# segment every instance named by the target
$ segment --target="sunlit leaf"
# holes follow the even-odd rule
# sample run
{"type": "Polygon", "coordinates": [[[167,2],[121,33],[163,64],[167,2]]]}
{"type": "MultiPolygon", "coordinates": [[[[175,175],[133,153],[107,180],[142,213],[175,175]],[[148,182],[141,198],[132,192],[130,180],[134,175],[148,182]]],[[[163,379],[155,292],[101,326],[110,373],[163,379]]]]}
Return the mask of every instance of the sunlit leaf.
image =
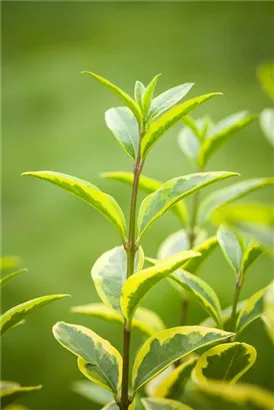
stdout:
{"type": "Polygon", "coordinates": [[[14,401],[28,393],[42,389],[42,385],[32,386],[20,386],[18,383],[6,381],[0,381],[0,390],[1,404],[1,408],[2,408],[8,405],[14,401]]]}
{"type": "Polygon", "coordinates": [[[125,237],[126,231],[126,224],[124,215],[120,207],[113,197],[101,191],[100,189],[88,182],[65,174],[48,171],[41,171],[39,172],[28,172],[21,174],[27,176],[33,176],[37,178],[42,179],[54,184],[67,191],[72,193],[87,203],[101,213],[115,225],[123,238],[125,237]]]}
{"type": "MultiPolygon", "coordinates": [[[[149,129],[145,134],[142,141],[142,157],[145,157],[148,153],[153,145],[159,140],[162,135],[176,123],[185,115],[200,105],[204,102],[215,96],[222,95],[219,93],[212,93],[193,98],[172,108],[158,119],[150,125],[149,129]]],[[[153,101],[151,106],[153,108],[153,101]]]]}
{"type": "Polygon", "coordinates": [[[241,270],[242,260],[243,256],[241,247],[238,239],[234,233],[227,226],[221,225],[217,232],[218,241],[224,255],[235,274],[236,277],[241,270]]]}
{"type": "Polygon", "coordinates": [[[97,80],[97,81],[103,85],[118,97],[133,113],[137,119],[139,123],[140,123],[142,119],[142,115],[141,110],[138,104],[126,93],[118,87],[109,81],[102,77],[94,73],[87,71],[83,71],[82,73],[90,76],[97,80]]]}
{"type": "Polygon", "coordinates": [[[14,272],[7,274],[4,276],[0,278],[0,286],[1,288],[5,286],[10,280],[14,278],[20,274],[24,272],[27,272],[27,269],[21,269],[14,272]]]}
{"type": "Polygon", "coordinates": [[[169,399],[157,398],[144,398],[141,400],[145,410],[192,410],[190,407],[178,401],[173,400],[169,399]]]}
{"type": "Polygon", "coordinates": [[[97,335],[96,333],[83,326],[75,325],[62,322],[57,322],[53,328],[53,334],[57,341],[65,348],[78,357],[78,365],[82,373],[90,380],[104,388],[111,391],[115,394],[118,392],[121,383],[122,359],[119,352],[106,340],[97,335]]]}
{"type": "Polygon", "coordinates": [[[105,112],[105,117],[106,125],[112,132],[118,142],[127,153],[134,159],[138,158],[137,157],[139,142],[139,134],[138,123],[136,119],[130,110],[126,107],[118,107],[116,108],[111,108],[105,112]]]}
{"type": "Polygon", "coordinates": [[[149,112],[153,96],[156,85],[161,74],[158,74],[153,78],[144,91],[143,95],[142,96],[142,104],[144,117],[146,118],[149,112]]]}
{"type": "Polygon", "coordinates": [[[185,326],[183,327],[178,327],[165,330],[156,334],[146,341],[139,351],[134,363],[132,373],[133,391],[135,392],[142,386],[160,373],[171,364],[190,353],[202,347],[205,347],[216,342],[220,342],[232,336],[234,334],[216,329],[204,328],[197,326],[185,326]]]}
{"type": "Polygon", "coordinates": [[[274,281],[269,287],[266,292],[264,296],[264,314],[263,319],[266,325],[266,328],[271,339],[274,344],[274,314],[273,316],[274,308],[274,281]]]}
{"type": "Polygon", "coordinates": [[[80,380],[78,381],[73,383],[73,391],[82,396],[94,402],[104,405],[110,402],[113,398],[113,396],[111,392],[87,380],[80,380]]]}
{"type": "Polygon", "coordinates": [[[257,71],[259,81],[260,81],[261,86],[268,96],[274,100],[274,61],[273,61],[262,64],[258,69],[258,73],[257,71]]]}
{"type": "Polygon", "coordinates": [[[155,266],[145,269],[129,277],[125,283],[122,290],[121,306],[125,318],[130,322],[138,305],[141,300],[149,290],[161,280],[167,276],[184,263],[187,259],[199,256],[198,252],[189,251],[185,251],[171,257],[159,263],[155,266]]]}
{"type": "Polygon", "coordinates": [[[145,87],[143,83],[139,81],[136,81],[135,83],[134,92],[134,96],[135,100],[138,104],[141,108],[142,106],[142,97],[145,90],[145,87]]]}
{"type": "Polygon", "coordinates": [[[3,335],[5,332],[19,323],[26,317],[40,308],[54,301],[70,296],[71,295],[64,295],[61,294],[57,295],[49,295],[41,297],[36,298],[15,306],[7,311],[1,315],[0,320],[1,335],[3,335]]]}
{"type": "Polygon", "coordinates": [[[230,172],[207,172],[203,173],[192,174],[180,177],[174,178],[164,183],[161,188],[147,196],[142,202],[139,211],[137,223],[139,239],[140,239],[151,224],[168,210],[172,206],[177,202],[191,194],[208,186],[216,182],[218,182],[227,178],[238,175],[238,174],[230,172]]]}
{"type": "Polygon", "coordinates": [[[221,344],[210,349],[201,355],[192,373],[192,378],[197,384],[210,382],[212,380],[224,381],[233,384],[237,382],[253,365],[255,362],[257,354],[254,347],[245,343],[236,342],[230,343],[221,344]]]}
{"type": "Polygon", "coordinates": [[[242,265],[241,270],[245,273],[250,266],[264,253],[264,250],[259,244],[255,243],[251,243],[245,250],[243,256],[242,265]]]}
{"type": "Polygon", "coordinates": [[[263,132],[267,138],[270,143],[274,146],[274,110],[269,108],[268,109],[264,109],[260,115],[260,125],[262,129],[263,132]]]}

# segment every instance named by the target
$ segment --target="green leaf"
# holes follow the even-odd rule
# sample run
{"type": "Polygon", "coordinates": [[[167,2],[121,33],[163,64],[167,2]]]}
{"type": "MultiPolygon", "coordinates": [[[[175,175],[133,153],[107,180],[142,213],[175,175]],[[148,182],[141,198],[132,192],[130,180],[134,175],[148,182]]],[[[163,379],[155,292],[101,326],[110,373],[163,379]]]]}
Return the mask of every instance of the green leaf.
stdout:
{"type": "MultiPolygon", "coordinates": [[[[206,101],[215,96],[222,95],[219,93],[212,93],[193,98],[172,108],[158,119],[150,125],[149,129],[144,136],[142,142],[142,156],[143,158],[147,155],[151,148],[159,139],[162,135],[176,123],[184,116],[197,107],[206,101]]],[[[152,103],[152,111],[154,110],[153,106],[155,99],[152,103]]]]}
{"type": "Polygon", "coordinates": [[[214,183],[230,177],[238,175],[238,174],[230,172],[205,172],[203,173],[192,174],[180,177],[174,178],[168,181],[159,189],[145,198],[141,204],[138,217],[137,223],[139,239],[140,239],[151,224],[162,215],[177,202],[191,194],[214,183]]]}
{"type": "Polygon", "coordinates": [[[271,99],[274,100],[274,61],[270,61],[260,66],[257,73],[258,74],[258,78],[262,88],[271,99]]]}
{"type": "MultiPolygon", "coordinates": [[[[226,324],[231,319],[232,309],[232,305],[229,306],[223,310],[222,309],[221,315],[223,323],[226,324]]],[[[216,325],[214,320],[212,317],[208,317],[210,318],[207,318],[200,323],[200,326],[207,327],[215,327],[216,325]]],[[[244,300],[238,303],[236,312],[237,314],[238,315],[241,310],[246,302],[246,300],[244,300]]]]}
{"type": "Polygon", "coordinates": [[[142,120],[142,113],[140,108],[138,104],[126,93],[118,87],[109,81],[102,77],[94,73],[87,71],[83,71],[82,73],[88,75],[92,77],[116,95],[133,113],[137,119],[140,124],[142,120]]]}
{"type": "Polygon", "coordinates": [[[142,398],[141,401],[143,405],[145,410],[192,410],[190,407],[178,401],[173,400],[169,399],[157,398],[142,398]]]}
{"type": "Polygon", "coordinates": [[[266,292],[269,288],[269,286],[266,287],[258,291],[254,294],[248,299],[247,300],[239,314],[237,321],[236,328],[237,333],[241,332],[244,328],[250,324],[255,320],[263,315],[264,311],[264,297],[266,292]]]}
{"type": "Polygon", "coordinates": [[[263,319],[267,330],[271,340],[274,344],[274,317],[273,313],[274,309],[274,282],[271,283],[264,296],[264,314],[263,319]]]}
{"type": "Polygon", "coordinates": [[[189,251],[185,251],[171,257],[159,263],[155,266],[145,269],[129,277],[126,281],[123,287],[122,292],[121,305],[124,316],[128,322],[130,322],[138,305],[141,300],[149,290],[161,280],[167,276],[183,264],[184,261],[190,258],[199,256],[198,252],[189,251]]]}
{"type": "Polygon", "coordinates": [[[160,246],[158,253],[158,257],[160,260],[164,260],[164,259],[186,250],[189,250],[190,246],[188,235],[186,231],[184,230],[180,230],[168,236],[163,242],[160,246]]]}
{"type": "MultiPolygon", "coordinates": [[[[126,252],[122,246],[116,247],[102,254],[97,260],[93,266],[91,271],[91,275],[95,285],[97,292],[104,304],[110,308],[115,310],[122,315],[122,312],[120,304],[120,300],[122,292],[122,288],[127,278],[127,256],[126,252]]],[[[135,264],[134,271],[136,272],[142,269],[144,262],[144,256],[142,248],[139,248],[135,258],[135,264]]]]}
{"type": "Polygon", "coordinates": [[[0,390],[1,404],[1,408],[3,408],[19,398],[30,392],[36,391],[41,389],[43,385],[31,386],[21,386],[17,383],[13,382],[0,381],[0,390]]]}
{"type": "Polygon", "coordinates": [[[232,336],[234,334],[215,329],[205,328],[197,326],[184,326],[165,330],[153,336],[145,342],[139,351],[133,366],[132,377],[133,391],[135,392],[142,386],[160,373],[170,365],[179,359],[196,350],[202,347],[205,347],[216,342],[220,342],[232,336]]]}
{"type": "MultiPolygon", "coordinates": [[[[163,183],[151,178],[144,176],[140,176],[139,183],[139,189],[145,192],[150,193],[157,191],[158,189],[162,187],[163,183]]],[[[133,178],[134,176],[132,172],[127,172],[108,172],[101,174],[101,176],[108,179],[115,180],[127,184],[131,186],[133,183],[133,178]]],[[[187,221],[187,211],[184,202],[180,201],[174,205],[170,210],[178,217],[181,222],[185,225],[187,221]]]]}
{"type": "Polygon", "coordinates": [[[72,176],[60,173],[48,171],[42,171],[38,172],[28,172],[21,174],[25,176],[33,176],[37,178],[45,180],[75,195],[90,205],[112,222],[116,227],[124,240],[126,233],[126,224],[124,215],[120,207],[113,197],[103,192],[98,188],[90,183],[72,176]]]}
{"type": "Polygon", "coordinates": [[[274,110],[269,108],[264,110],[263,110],[261,114],[260,115],[260,125],[263,132],[267,138],[270,143],[274,146],[274,130],[273,132],[274,126],[274,110]]]}
{"type": "Polygon", "coordinates": [[[251,179],[239,182],[214,192],[206,197],[199,207],[197,220],[199,224],[205,223],[210,217],[213,212],[221,206],[225,205],[248,194],[252,192],[270,185],[274,185],[274,178],[258,178],[254,179],[251,179]]]}
{"type": "Polygon", "coordinates": [[[139,143],[139,132],[138,123],[136,119],[130,110],[126,107],[119,107],[115,108],[112,108],[106,111],[105,116],[106,125],[112,132],[118,142],[122,147],[133,159],[137,158],[139,143]]]}
{"type": "Polygon", "coordinates": [[[221,225],[217,232],[218,241],[224,255],[235,274],[236,278],[240,271],[241,271],[242,261],[243,256],[241,247],[237,237],[230,229],[223,225],[221,225]]]}
{"type": "Polygon", "coordinates": [[[196,137],[202,142],[205,138],[208,132],[208,129],[212,127],[213,123],[211,119],[207,116],[205,116],[196,120],[195,120],[190,116],[186,115],[183,119],[184,124],[190,129],[191,129],[196,137]]]}
{"type": "Polygon", "coordinates": [[[200,147],[201,145],[199,140],[191,128],[187,127],[185,127],[179,132],[178,139],[178,144],[181,150],[189,160],[195,164],[197,164],[197,160],[199,155],[200,147]]]}
{"type": "Polygon", "coordinates": [[[250,266],[264,253],[264,249],[258,244],[256,243],[252,243],[245,249],[243,257],[241,270],[245,273],[250,266]]]}
{"type": "Polygon", "coordinates": [[[18,257],[10,256],[5,256],[0,258],[0,269],[1,273],[6,272],[10,270],[18,268],[18,267],[20,264],[20,260],[18,257]]]}
{"type": "Polygon", "coordinates": [[[21,269],[14,272],[8,274],[0,278],[0,286],[1,288],[5,286],[10,280],[14,278],[20,274],[24,272],[27,272],[27,269],[21,269]]]}
{"type": "Polygon", "coordinates": [[[234,133],[242,129],[258,117],[255,115],[248,116],[247,112],[241,112],[229,116],[221,121],[213,127],[203,144],[199,153],[199,157],[198,161],[200,167],[204,167],[208,161],[217,150],[229,139],[234,135],[234,133]]]}
{"type": "Polygon", "coordinates": [[[146,88],[142,96],[142,104],[144,117],[146,118],[148,114],[150,109],[151,103],[156,85],[161,74],[159,74],[154,77],[146,88]]]}
{"type": "Polygon", "coordinates": [[[40,308],[54,301],[70,296],[71,295],[65,295],[60,294],[56,295],[49,295],[33,299],[13,307],[1,315],[0,319],[0,323],[1,335],[2,335],[8,330],[21,322],[25,317],[34,312],[40,308]]]}
{"type": "Polygon", "coordinates": [[[79,380],[81,381],[74,382],[73,385],[73,391],[82,396],[96,403],[104,405],[110,402],[113,398],[113,397],[112,393],[99,386],[94,384],[91,382],[87,380],[79,380]]]}
{"type": "Polygon", "coordinates": [[[149,112],[149,117],[151,120],[154,119],[170,108],[176,104],[182,99],[184,98],[186,94],[190,91],[194,84],[195,83],[187,83],[180,85],[166,91],[158,96],[152,100],[151,106],[149,112]]]}
{"type": "Polygon", "coordinates": [[[270,250],[270,252],[273,252],[274,246],[274,230],[272,226],[271,227],[267,225],[258,223],[248,222],[240,222],[236,221],[233,223],[231,223],[231,225],[234,229],[238,229],[243,234],[254,240],[270,250]]]}
{"type": "MultiPolygon", "coordinates": [[[[214,236],[207,239],[203,242],[196,246],[194,248],[193,250],[201,254],[201,256],[195,260],[195,259],[187,261],[183,266],[183,268],[189,272],[193,273],[197,273],[199,269],[203,263],[209,256],[217,246],[217,238],[218,237],[214,236]]],[[[194,244],[195,246],[195,241],[194,240],[194,244]]]]}
{"type": "MultiPolygon", "coordinates": [[[[134,317],[132,322],[132,326],[139,329],[141,331],[150,336],[159,331],[160,331],[166,328],[159,316],[152,311],[144,308],[138,308],[135,313],[135,317],[134,317]]],[[[117,323],[123,324],[124,322],[122,316],[115,311],[100,303],[94,303],[86,305],[73,307],[71,310],[74,313],[78,313],[95,317],[101,318],[105,320],[117,323]]]]}
{"type": "Polygon", "coordinates": [[[232,384],[236,383],[253,365],[255,362],[257,354],[256,349],[252,346],[245,343],[235,342],[233,343],[229,343],[221,344],[212,348],[201,355],[192,373],[192,377],[195,383],[199,384],[202,383],[207,383],[212,380],[216,381],[217,380],[226,382],[232,384]]]}
{"type": "Polygon", "coordinates": [[[142,106],[142,97],[145,90],[145,87],[143,83],[139,81],[136,81],[135,83],[134,92],[134,96],[135,100],[138,104],[141,108],[142,106]]]}
{"type": "Polygon", "coordinates": [[[153,394],[154,397],[163,398],[170,398],[174,399],[179,400],[181,396],[187,381],[190,377],[192,371],[195,366],[198,358],[194,356],[189,359],[184,361],[178,366],[161,381],[156,388],[153,394]]]}
{"type": "Polygon", "coordinates": [[[83,374],[89,379],[100,386],[117,394],[121,384],[122,366],[122,359],[119,352],[106,340],[97,335],[96,333],[85,327],[66,323],[64,322],[57,322],[53,328],[53,334],[57,341],[65,348],[78,357],[78,365],[83,374]]]}

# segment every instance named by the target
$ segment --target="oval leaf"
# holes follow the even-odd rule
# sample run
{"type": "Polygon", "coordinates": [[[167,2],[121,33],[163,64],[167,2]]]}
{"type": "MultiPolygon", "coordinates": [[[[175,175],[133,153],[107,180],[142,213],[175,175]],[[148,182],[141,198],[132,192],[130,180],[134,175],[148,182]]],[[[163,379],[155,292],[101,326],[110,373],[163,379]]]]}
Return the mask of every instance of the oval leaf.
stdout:
{"type": "Polygon", "coordinates": [[[139,303],[146,293],[161,280],[167,276],[184,263],[187,259],[199,256],[198,252],[189,251],[185,251],[171,257],[159,263],[155,266],[145,269],[129,277],[125,283],[122,290],[121,305],[124,316],[128,322],[130,322],[139,303]]]}
{"type": "Polygon", "coordinates": [[[212,348],[201,355],[192,373],[192,377],[196,384],[207,383],[213,380],[223,381],[232,384],[236,383],[242,375],[246,373],[255,362],[257,354],[254,347],[245,343],[236,342],[232,343],[226,343],[212,348]]]}
{"type": "Polygon", "coordinates": [[[172,179],[168,181],[159,189],[145,198],[141,204],[139,212],[137,224],[139,236],[139,240],[148,228],[155,220],[161,216],[173,205],[180,200],[195,192],[208,186],[214,183],[230,177],[238,175],[239,174],[228,172],[206,172],[202,173],[192,174],[172,179]]]}
{"type": "Polygon", "coordinates": [[[236,278],[240,271],[241,271],[242,259],[243,258],[242,251],[240,244],[236,236],[230,229],[223,225],[218,229],[217,235],[218,241],[224,255],[235,274],[236,278]]]}
{"type": "Polygon", "coordinates": [[[184,127],[180,132],[178,136],[178,143],[181,150],[189,160],[195,164],[197,164],[197,161],[201,145],[199,140],[191,128],[187,127],[184,127]]]}
{"type": "Polygon", "coordinates": [[[0,316],[0,322],[1,336],[8,330],[21,322],[25,317],[34,312],[40,308],[54,301],[70,296],[71,295],[64,295],[60,294],[56,295],[49,295],[33,299],[18,305],[12,308],[0,316]]]}
{"type": "Polygon", "coordinates": [[[73,194],[87,203],[101,213],[115,225],[124,240],[126,233],[126,224],[124,215],[120,207],[113,197],[103,192],[98,188],[90,183],[72,176],[60,173],[48,171],[40,171],[38,172],[28,172],[21,174],[25,176],[31,176],[48,181],[73,194]]]}
{"type": "Polygon", "coordinates": [[[111,391],[115,394],[117,394],[121,383],[122,365],[122,359],[118,351],[106,340],[97,335],[96,333],[85,327],[66,323],[64,322],[57,322],[53,328],[53,334],[57,341],[65,348],[78,357],[82,358],[82,363],[84,360],[88,374],[88,378],[95,383],[106,389],[111,391]]]}
{"type": "Polygon", "coordinates": [[[215,342],[220,342],[234,335],[231,333],[215,329],[205,328],[197,326],[184,326],[182,327],[177,327],[165,330],[153,336],[144,343],[139,352],[134,363],[132,374],[133,384],[133,391],[135,392],[142,386],[160,373],[171,364],[190,353],[198,349],[209,345],[215,342]]]}
{"type": "Polygon", "coordinates": [[[112,393],[107,390],[106,390],[99,386],[94,384],[87,380],[79,380],[81,381],[74,382],[73,385],[73,391],[78,394],[94,402],[104,405],[110,402],[113,398],[113,397],[112,393]]]}
{"type": "Polygon", "coordinates": [[[13,382],[0,381],[0,387],[1,407],[5,407],[14,401],[28,393],[31,392],[39,390],[42,388],[42,385],[32,386],[21,386],[17,383],[13,382]]]}
{"type": "Polygon", "coordinates": [[[264,253],[264,249],[258,244],[256,243],[252,243],[245,249],[242,262],[242,266],[241,268],[244,273],[245,273],[250,266],[264,253]]]}
{"type": "Polygon", "coordinates": [[[262,129],[263,133],[264,133],[270,143],[274,146],[274,110],[269,108],[262,111],[262,113],[260,115],[260,125],[262,129]]]}
{"type": "Polygon", "coordinates": [[[155,398],[144,398],[146,399],[141,399],[141,401],[143,405],[145,410],[190,410],[192,409],[188,406],[180,402],[173,400],[169,399],[155,398]]]}
{"type": "Polygon", "coordinates": [[[7,274],[4,276],[0,278],[0,286],[1,288],[5,286],[10,280],[14,278],[20,274],[24,272],[27,272],[27,269],[20,269],[20,270],[7,274]]]}

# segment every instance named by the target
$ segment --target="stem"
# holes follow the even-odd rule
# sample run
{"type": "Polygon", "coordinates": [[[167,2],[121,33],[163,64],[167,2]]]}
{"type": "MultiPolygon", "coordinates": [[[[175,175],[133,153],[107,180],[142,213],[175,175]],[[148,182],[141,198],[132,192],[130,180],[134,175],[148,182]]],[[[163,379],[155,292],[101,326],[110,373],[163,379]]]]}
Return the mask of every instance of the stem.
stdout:
{"type": "Polygon", "coordinates": [[[233,301],[231,317],[231,321],[230,328],[231,326],[231,331],[235,332],[236,328],[237,310],[240,294],[242,288],[243,282],[243,276],[242,272],[240,272],[237,279],[236,284],[235,292],[233,301]]]}

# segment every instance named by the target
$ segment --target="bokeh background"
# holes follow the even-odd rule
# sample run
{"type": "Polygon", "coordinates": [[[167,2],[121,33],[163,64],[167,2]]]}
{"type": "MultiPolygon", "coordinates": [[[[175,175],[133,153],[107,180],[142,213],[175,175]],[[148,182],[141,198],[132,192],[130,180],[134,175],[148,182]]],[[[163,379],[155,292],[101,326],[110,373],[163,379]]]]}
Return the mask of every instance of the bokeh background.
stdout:
{"type": "MultiPolygon", "coordinates": [[[[115,230],[106,220],[85,204],[49,184],[19,176],[23,171],[48,169],[63,172],[90,180],[115,197],[127,214],[130,195],[129,188],[118,183],[101,180],[99,174],[104,171],[132,169],[131,161],[118,145],[104,123],[104,110],[119,104],[117,99],[92,79],[79,73],[83,70],[90,70],[101,74],[132,94],[136,78],[147,84],[156,73],[163,72],[158,87],[158,92],[185,82],[196,82],[189,96],[214,91],[223,91],[224,97],[212,100],[194,112],[194,118],[209,112],[215,121],[231,113],[245,109],[255,113],[270,105],[270,101],[260,88],[256,78],[256,69],[260,64],[273,58],[273,13],[269,2],[6,2],[2,3],[2,82],[3,214],[3,255],[19,255],[28,272],[15,280],[5,288],[2,302],[3,310],[31,298],[52,293],[70,293],[73,298],[51,304],[30,317],[26,324],[5,335],[2,344],[2,378],[28,385],[43,383],[43,390],[20,400],[32,410],[76,410],[97,409],[96,405],[77,395],[71,389],[73,381],[81,379],[74,357],[61,348],[52,336],[51,327],[56,321],[61,320],[87,325],[104,337],[108,337],[117,348],[121,348],[121,328],[69,313],[70,306],[99,301],[90,277],[90,269],[97,258],[105,251],[119,244],[119,238],[115,230]]],[[[225,170],[241,172],[241,178],[271,176],[274,156],[257,123],[253,123],[231,140],[209,163],[209,170],[225,170]]],[[[155,147],[149,156],[144,173],[162,180],[193,172],[176,144],[179,126],[173,128],[155,147]]],[[[259,359],[243,380],[273,389],[274,354],[262,324],[257,321],[241,337],[255,344],[259,359]]],[[[220,295],[223,307],[231,304],[234,278],[220,251],[216,251],[202,268],[201,274],[220,295]]],[[[164,281],[146,296],[143,304],[161,314],[168,326],[176,326],[179,320],[179,297],[164,281]]],[[[180,228],[176,219],[169,213],[154,224],[144,238],[144,248],[147,255],[154,256],[163,238],[180,228]]],[[[246,297],[269,282],[274,273],[271,259],[264,255],[249,272],[241,298],[246,297]]],[[[189,321],[196,325],[206,316],[200,308],[192,304],[189,321]]],[[[265,189],[258,194],[249,195],[249,199],[272,200],[271,189],[265,189]]],[[[135,348],[141,340],[140,334],[135,333],[135,348]]],[[[219,188],[231,182],[219,183],[219,188]]],[[[208,224],[209,233],[215,229],[208,224]]]]}

